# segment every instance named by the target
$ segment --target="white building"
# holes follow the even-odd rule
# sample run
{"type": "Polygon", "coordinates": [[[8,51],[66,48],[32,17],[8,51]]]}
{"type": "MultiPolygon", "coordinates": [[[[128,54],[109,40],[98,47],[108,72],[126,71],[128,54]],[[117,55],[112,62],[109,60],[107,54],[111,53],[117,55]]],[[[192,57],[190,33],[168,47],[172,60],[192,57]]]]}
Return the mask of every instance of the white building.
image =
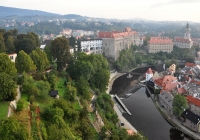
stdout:
{"type": "Polygon", "coordinates": [[[8,54],[8,55],[11,60],[11,61],[15,63],[16,57],[17,57],[17,53],[12,53],[14,54],[8,54]]]}
{"type": "Polygon", "coordinates": [[[171,53],[173,50],[173,43],[172,39],[171,39],[167,37],[151,37],[149,41],[148,40],[147,49],[149,53],[157,53],[161,51],[164,52],[171,53]]]}
{"type": "Polygon", "coordinates": [[[146,81],[149,81],[153,76],[153,72],[151,68],[149,68],[145,74],[146,74],[146,81]]]}
{"type": "Polygon", "coordinates": [[[102,52],[102,39],[91,39],[89,40],[82,40],[80,41],[81,43],[80,42],[81,46],[81,51],[86,53],[89,54],[102,54],[103,50],[102,52]]]}
{"type": "Polygon", "coordinates": [[[193,45],[193,41],[191,40],[190,29],[189,25],[187,22],[186,31],[184,37],[185,38],[179,37],[175,37],[174,40],[174,45],[178,46],[180,48],[191,48],[193,45]]]}

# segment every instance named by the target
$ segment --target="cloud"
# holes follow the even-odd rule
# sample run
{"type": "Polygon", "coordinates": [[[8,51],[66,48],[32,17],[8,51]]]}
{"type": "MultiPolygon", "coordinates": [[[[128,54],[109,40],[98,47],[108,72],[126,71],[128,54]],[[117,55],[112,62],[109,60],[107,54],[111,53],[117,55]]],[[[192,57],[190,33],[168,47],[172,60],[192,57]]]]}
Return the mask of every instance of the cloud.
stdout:
{"type": "Polygon", "coordinates": [[[171,0],[171,1],[164,3],[159,3],[151,5],[151,8],[154,8],[168,5],[179,4],[192,3],[199,3],[200,1],[200,0],[171,0]]]}

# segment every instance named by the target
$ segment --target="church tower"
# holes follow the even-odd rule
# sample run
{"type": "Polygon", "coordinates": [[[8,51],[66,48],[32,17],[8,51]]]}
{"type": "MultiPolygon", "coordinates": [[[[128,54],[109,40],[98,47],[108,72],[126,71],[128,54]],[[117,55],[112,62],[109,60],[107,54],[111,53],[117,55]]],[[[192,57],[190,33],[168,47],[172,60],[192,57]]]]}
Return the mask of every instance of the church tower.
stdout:
{"type": "Polygon", "coordinates": [[[186,30],[184,38],[187,39],[191,39],[190,36],[190,30],[189,23],[187,23],[186,30]]]}

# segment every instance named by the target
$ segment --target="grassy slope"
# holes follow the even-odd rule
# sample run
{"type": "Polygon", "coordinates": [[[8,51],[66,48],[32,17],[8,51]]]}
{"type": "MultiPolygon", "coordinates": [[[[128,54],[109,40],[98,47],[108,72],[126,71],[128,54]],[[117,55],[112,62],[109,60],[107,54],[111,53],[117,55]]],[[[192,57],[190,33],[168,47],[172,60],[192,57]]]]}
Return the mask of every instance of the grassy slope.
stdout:
{"type": "Polygon", "coordinates": [[[11,102],[7,101],[2,101],[1,99],[0,104],[0,111],[1,109],[0,114],[0,120],[7,117],[9,104],[11,102]]]}

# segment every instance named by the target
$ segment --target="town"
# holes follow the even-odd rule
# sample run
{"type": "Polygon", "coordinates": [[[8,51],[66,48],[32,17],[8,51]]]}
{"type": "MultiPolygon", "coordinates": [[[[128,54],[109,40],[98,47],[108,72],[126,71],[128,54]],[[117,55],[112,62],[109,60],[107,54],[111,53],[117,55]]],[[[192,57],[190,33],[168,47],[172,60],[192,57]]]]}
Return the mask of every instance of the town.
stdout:
{"type": "Polygon", "coordinates": [[[45,140],[63,139],[82,140],[109,140],[131,140],[138,139],[145,140],[149,138],[133,125],[123,114],[135,116],[124,104],[123,100],[127,100],[131,96],[140,88],[145,87],[152,100],[156,108],[159,112],[175,129],[193,139],[200,139],[200,32],[198,23],[183,21],[146,21],[141,19],[129,20],[84,17],[77,15],[51,15],[49,16],[6,16],[0,20],[0,106],[1,110],[0,115],[0,139],[17,139],[32,140],[36,139],[45,140]],[[123,85],[113,95],[111,91],[116,80],[124,75],[135,89],[121,96],[127,98],[119,98],[118,94],[127,83],[122,80],[123,85]],[[131,79],[135,75],[139,75],[135,80],[131,79]],[[143,70],[147,68],[148,69],[144,74],[143,70]],[[139,72],[134,72],[134,70],[139,70],[139,72]]]}

